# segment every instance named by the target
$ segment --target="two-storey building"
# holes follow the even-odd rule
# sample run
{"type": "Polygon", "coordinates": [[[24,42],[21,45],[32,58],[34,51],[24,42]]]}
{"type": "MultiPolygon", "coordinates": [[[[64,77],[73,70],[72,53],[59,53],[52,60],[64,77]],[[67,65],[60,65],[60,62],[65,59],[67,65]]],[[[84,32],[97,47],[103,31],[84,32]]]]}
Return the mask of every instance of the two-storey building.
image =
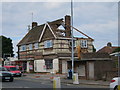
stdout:
{"type": "Polygon", "coordinates": [[[59,19],[51,22],[47,22],[41,25],[38,25],[37,22],[32,22],[32,27],[31,29],[18,44],[18,54],[19,64],[21,64],[27,72],[52,72],[57,73],[55,72],[63,73],[67,73],[68,69],[69,66],[69,68],[71,67],[70,63],[71,59],[71,26],[75,30],[81,34],[85,36],[85,38],[81,36],[74,37],[74,58],[75,60],[79,60],[81,57],[81,53],[84,53],[93,52],[93,42],[94,40],[88,36],[71,25],[71,19],[69,15],[67,15],[66,14],[65,19],[59,19]]]}

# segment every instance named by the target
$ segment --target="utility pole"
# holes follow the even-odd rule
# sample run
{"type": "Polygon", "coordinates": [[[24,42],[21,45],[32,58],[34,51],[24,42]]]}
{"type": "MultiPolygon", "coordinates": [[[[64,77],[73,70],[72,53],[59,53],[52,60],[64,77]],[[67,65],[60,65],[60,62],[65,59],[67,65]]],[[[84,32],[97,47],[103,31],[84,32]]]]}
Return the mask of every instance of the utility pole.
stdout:
{"type": "Polygon", "coordinates": [[[71,30],[72,43],[72,56],[71,54],[72,58],[72,77],[74,73],[74,47],[73,43],[74,45],[73,40],[73,0],[71,0],[71,27],[72,25],[71,30]]]}

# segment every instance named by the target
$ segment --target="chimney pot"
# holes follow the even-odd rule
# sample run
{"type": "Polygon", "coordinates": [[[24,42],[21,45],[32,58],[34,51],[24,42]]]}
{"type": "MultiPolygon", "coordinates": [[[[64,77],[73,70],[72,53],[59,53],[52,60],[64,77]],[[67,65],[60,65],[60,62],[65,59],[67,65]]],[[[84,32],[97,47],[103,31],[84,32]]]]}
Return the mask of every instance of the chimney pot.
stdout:
{"type": "Polygon", "coordinates": [[[36,27],[37,26],[37,22],[32,22],[32,28],[36,27]]]}

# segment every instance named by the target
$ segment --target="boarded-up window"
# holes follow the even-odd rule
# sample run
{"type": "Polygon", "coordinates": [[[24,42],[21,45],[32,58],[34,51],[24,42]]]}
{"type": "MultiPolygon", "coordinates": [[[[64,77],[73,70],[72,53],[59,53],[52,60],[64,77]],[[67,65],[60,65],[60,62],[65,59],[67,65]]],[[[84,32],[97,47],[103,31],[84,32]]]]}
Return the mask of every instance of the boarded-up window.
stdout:
{"type": "Polygon", "coordinates": [[[78,70],[79,76],[85,76],[85,65],[79,65],[78,70]]]}

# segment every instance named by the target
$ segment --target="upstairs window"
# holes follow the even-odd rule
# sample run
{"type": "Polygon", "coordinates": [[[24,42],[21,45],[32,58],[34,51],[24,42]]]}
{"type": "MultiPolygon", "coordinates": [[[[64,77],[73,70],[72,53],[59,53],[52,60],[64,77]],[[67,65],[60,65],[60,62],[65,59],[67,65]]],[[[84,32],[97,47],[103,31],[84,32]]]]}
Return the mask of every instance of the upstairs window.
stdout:
{"type": "Polygon", "coordinates": [[[20,51],[26,51],[26,45],[22,45],[21,47],[20,45],[20,51]]]}
{"type": "Polygon", "coordinates": [[[29,44],[29,50],[32,50],[33,48],[32,44],[29,44]]]}
{"type": "Polygon", "coordinates": [[[38,43],[35,43],[34,45],[34,49],[38,49],[38,43]]]}
{"type": "Polygon", "coordinates": [[[87,40],[81,40],[81,48],[87,48],[87,40]]]}
{"type": "MultiPolygon", "coordinates": [[[[77,41],[73,40],[73,47],[76,47],[76,42],[77,41]]],[[[72,47],[72,40],[70,40],[69,43],[70,47],[72,47]]]]}
{"type": "Polygon", "coordinates": [[[50,48],[54,45],[52,45],[52,40],[48,40],[44,42],[44,48],[50,48]]]}

